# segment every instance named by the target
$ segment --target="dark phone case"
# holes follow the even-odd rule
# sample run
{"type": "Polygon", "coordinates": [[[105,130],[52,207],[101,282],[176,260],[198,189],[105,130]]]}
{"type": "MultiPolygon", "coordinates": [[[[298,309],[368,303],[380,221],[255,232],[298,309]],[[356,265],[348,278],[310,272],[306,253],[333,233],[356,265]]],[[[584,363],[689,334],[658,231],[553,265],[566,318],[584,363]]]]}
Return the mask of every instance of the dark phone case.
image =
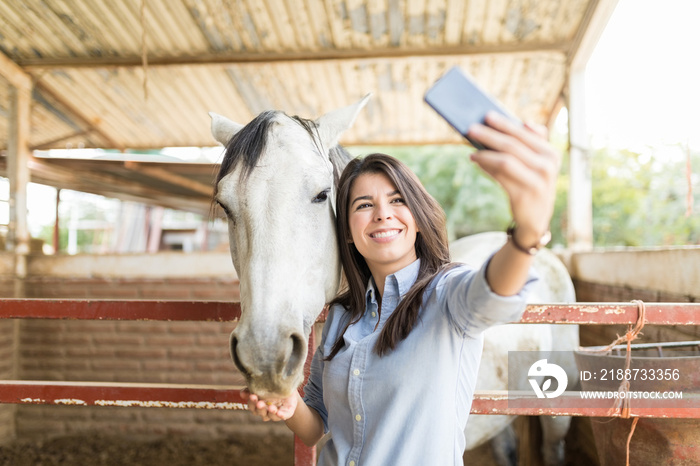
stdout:
{"type": "Polygon", "coordinates": [[[424,100],[453,127],[462,135],[469,140],[474,147],[480,150],[486,147],[468,138],[466,134],[470,126],[477,123],[483,123],[487,113],[492,110],[500,113],[515,121],[519,121],[498,102],[484,91],[458,67],[452,67],[425,93],[424,100]]]}

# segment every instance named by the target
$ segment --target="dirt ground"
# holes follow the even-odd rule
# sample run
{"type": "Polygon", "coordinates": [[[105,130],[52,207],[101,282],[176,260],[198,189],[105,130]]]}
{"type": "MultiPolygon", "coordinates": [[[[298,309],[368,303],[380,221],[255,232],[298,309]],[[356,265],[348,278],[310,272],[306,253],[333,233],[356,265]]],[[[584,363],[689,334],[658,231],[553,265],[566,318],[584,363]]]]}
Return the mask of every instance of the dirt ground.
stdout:
{"type": "MultiPolygon", "coordinates": [[[[175,436],[125,437],[102,433],[91,435],[82,434],[37,441],[20,441],[0,447],[0,466],[225,466],[293,466],[293,438],[284,432],[279,434],[273,432],[262,435],[258,432],[241,433],[232,438],[211,440],[193,439],[175,436]]],[[[588,420],[575,418],[567,438],[566,466],[593,465],[599,464],[593,445],[593,439],[588,420]]],[[[516,420],[515,426],[520,436],[520,448],[521,464],[542,465],[541,460],[531,446],[539,444],[538,419],[522,417],[516,420]]],[[[486,444],[465,454],[465,464],[484,466],[495,466],[490,446],[486,444]]]]}
{"type": "Polygon", "coordinates": [[[55,438],[50,440],[27,442],[17,442],[0,448],[0,465],[15,466],[120,466],[124,465],[137,466],[288,466],[293,464],[293,441],[287,436],[269,436],[265,437],[241,435],[231,439],[211,441],[169,437],[149,440],[102,435],[85,436],[85,435],[55,438]]]}

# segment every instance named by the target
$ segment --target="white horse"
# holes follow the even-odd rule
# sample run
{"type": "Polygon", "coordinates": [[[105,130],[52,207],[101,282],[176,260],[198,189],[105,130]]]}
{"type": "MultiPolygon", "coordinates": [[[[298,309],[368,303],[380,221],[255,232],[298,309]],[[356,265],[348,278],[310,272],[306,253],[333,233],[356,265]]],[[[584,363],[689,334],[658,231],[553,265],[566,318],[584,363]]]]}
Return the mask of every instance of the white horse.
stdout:
{"type": "MultiPolygon", "coordinates": [[[[216,183],[215,200],[227,215],[231,256],[240,281],[241,318],[230,339],[232,359],[245,377],[251,391],[264,397],[287,396],[301,384],[311,328],[324,305],[335,297],[340,283],[341,269],[335,236],[335,191],[339,174],[352,157],[338,143],[339,136],[350,127],[368,100],[367,96],[355,104],[328,113],[314,121],[289,116],[279,111],[264,111],[244,127],[212,112],[212,135],[227,148],[216,183]]],[[[578,328],[573,326],[505,325],[486,332],[483,355],[476,390],[507,390],[508,350],[550,350],[556,340],[556,350],[572,350],[578,346],[578,328]]],[[[543,278],[534,302],[574,302],[573,286],[565,268],[550,251],[540,251],[534,265],[543,278]]],[[[505,235],[496,233],[466,238],[451,245],[453,259],[477,266],[505,241],[505,235]]],[[[468,450],[493,437],[510,424],[512,416],[475,416],[470,416],[465,430],[468,450]]],[[[542,420],[545,443],[542,450],[549,464],[555,464],[563,459],[563,440],[571,418],[559,417],[552,422],[542,420]]]]}

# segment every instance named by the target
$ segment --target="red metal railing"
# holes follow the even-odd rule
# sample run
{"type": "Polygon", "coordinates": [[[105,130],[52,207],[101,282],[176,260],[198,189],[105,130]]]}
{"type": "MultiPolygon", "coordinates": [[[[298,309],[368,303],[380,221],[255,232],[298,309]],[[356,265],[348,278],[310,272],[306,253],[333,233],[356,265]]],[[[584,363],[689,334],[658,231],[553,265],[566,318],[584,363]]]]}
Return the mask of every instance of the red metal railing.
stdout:
{"type": "MultiPolygon", "coordinates": [[[[191,386],[164,384],[27,381],[0,381],[0,403],[66,405],[219,409],[242,410],[245,405],[239,394],[240,387],[203,385],[191,386]]],[[[236,303],[187,301],[121,300],[102,300],[0,299],[0,319],[137,320],[166,321],[208,321],[231,322],[240,319],[240,305],[236,303]]],[[[600,325],[621,324],[633,324],[637,321],[638,305],[633,303],[579,303],[562,305],[528,305],[521,323],[586,324],[600,325]]],[[[571,408],[566,394],[553,401],[549,400],[549,408],[512,407],[513,392],[476,392],[471,411],[476,414],[609,416],[610,406],[609,400],[588,400],[586,408],[571,408]]],[[[665,325],[700,325],[700,303],[646,303],[645,323],[665,325]]],[[[700,398],[684,395],[683,399],[673,401],[664,412],[664,417],[700,418],[700,398]]],[[[315,465],[315,449],[306,447],[296,438],[295,443],[295,465],[315,465]]],[[[641,417],[659,417],[658,410],[631,407],[631,415],[641,417]]],[[[309,362],[315,348],[313,333],[309,343],[309,362]]],[[[533,397],[523,393],[524,398],[533,397]]]]}

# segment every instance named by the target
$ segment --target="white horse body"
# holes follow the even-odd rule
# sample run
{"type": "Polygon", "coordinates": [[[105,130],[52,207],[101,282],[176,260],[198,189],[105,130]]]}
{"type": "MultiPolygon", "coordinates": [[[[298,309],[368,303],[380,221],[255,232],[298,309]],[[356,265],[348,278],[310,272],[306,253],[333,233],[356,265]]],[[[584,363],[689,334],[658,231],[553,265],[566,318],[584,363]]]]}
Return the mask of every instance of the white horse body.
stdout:
{"type": "MultiPolygon", "coordinates": [[[[367,100],[368,96],[355,104],[329,113],[306,126],[281,112],[265,112],[245,127],[212,113],[212,133],[227,149],[217,186],[216,200],[227,213],[232,260],[240,280],[242,318],[231,336],[232,357],[246,378],[249,388],[263,397],[286,396],[298,387],[302,380],[308,337],[313,323],[325,304],[333,298],[339,286],[340,268],[335,233],[333,200],[336,180],[333,175],[342,170],[350,157],[336,148],[340,134],[350,127],[367,100]],[[234,154],[236,146],[244,151],[261,137],[263,131],[267,132],[259,154],[234,154]],[[239,156],[243,159],[231,163],[227,159],[239,156]],[[235,134],[241,141],[230,140],[235,134]]],[[[578,344],[578,328],[574,326],[518,325],[500,326],[486,333],[477,390],[507,390],[508,351],[548,350],[554,346],[558,350],[574,349],[578,344]]],[[[550,251],[541,251],[534,264],[543,280],[531,302],[574,302],[573,288],[567,271],[550,251]]],[[[460,240],[451,245],[453,260],[478,266],[506,240],[503,233],[477,235],[460,240]]],[[[468,448],[475,447],[497,434],[513,420],[511,416],[470,416],[465,432],[468,448]]],[[[568,426],[568,419],[565,428],[544,426],[545,441],[550,431],[554,443],[561,442],[568,426]]]]}
{"type": "MultiPolygon", "coordinates": [[[[559,357],[570,354],[570,358],[553,361],[566,369],[571,385],[578,379],[573,352],[579,345],[578,325],[519,324],[507,324],[488,329],[484,335],[484,347],[475,390],[506,390],[513,387],[508,385],[508,351],[544,351],[557,350],[553,354],[559,357]]],[[[531,303],[569,303],[575,301],[575,292],[567,270],[558,258],[550,250],[542,249],[534,260],[534,268],[541,279],[527,300],[531,303]]],[[[507,238],[503,232],[487,232],[459,239],[450,245],[452,261],[462,262],[478,267],[495,251],[505,243],[507,238]]],[[[513,416],[495,415],[471,415],[465,431],[467,450],[476,447],[498,434],[513,421],[513,416]]],[[[570,423],[570,416],[540,417],[545,438],[543,452],[548,464],[557,464],[563,457],[563,440],[570,423]]],[[[530,389],[523,375],[519,389],[530,389]]]]}

